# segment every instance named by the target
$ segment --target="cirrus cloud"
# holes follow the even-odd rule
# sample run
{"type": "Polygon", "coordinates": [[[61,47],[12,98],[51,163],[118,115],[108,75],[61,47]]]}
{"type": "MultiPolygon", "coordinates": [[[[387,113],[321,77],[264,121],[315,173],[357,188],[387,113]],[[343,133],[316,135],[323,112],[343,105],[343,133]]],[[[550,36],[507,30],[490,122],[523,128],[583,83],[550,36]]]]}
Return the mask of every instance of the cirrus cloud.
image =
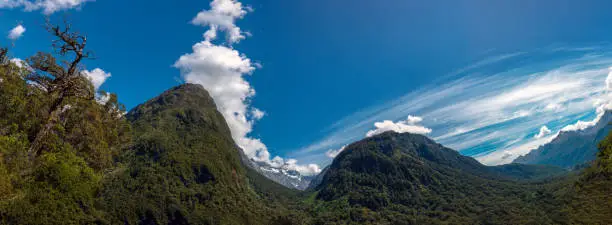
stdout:
{"type": "Polygon", "coordinates": [[[556,131],[582,129],[594,125],[600,118],[602,107],[612,99],[609,88],[612,83],[609,68],[612,64],[612,46],[599,46],[582,50],[574,50],[565,54],[563,49],[542,49],[516,54],[508,54],[484,60],[453,73],[453,80],[441,81],[410,92],[392,101],[364,109],[339,120],[328,128],[331,132],[320,140],[298,149],[294,155],[306,158],[314,154],[320,154],[324,159],[326,150],[352,142],[362,138],[363,133],[371,129],[371,124],[383,120],[388,120],[377,124],[387,130],[402,129],[394,120],[406,121],[406,115],[420,115],[427,119],[422,126],[432,130],[429,135],[437,142],[459,151],[465,155],[472,156],[484,164],[495,165],[512,162],[516,157],[527,153],[532,149],[549,142],[556,131]],[[546,124],[551,133],[544,138],[534,138],[540,131],[542,124],[546,124]]]}

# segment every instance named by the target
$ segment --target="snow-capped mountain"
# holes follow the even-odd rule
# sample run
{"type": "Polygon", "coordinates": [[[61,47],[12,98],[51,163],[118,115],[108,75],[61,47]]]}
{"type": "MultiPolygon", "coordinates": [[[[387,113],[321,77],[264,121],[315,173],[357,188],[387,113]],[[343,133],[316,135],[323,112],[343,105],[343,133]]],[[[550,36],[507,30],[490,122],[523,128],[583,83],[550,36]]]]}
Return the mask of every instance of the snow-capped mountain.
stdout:
{"type": "Polygon", "coordinates": [[[261,174],[267,178],[275,182],[292,189],[304,190],[308,188],[312,180],[316,178],[316,175],[309,176],[305,176],[301,174],[297,171],[274,167],[264,162],[257,162],[248,158],[240,149],[241,160],[244,165],[252,169],[261,174]]]}

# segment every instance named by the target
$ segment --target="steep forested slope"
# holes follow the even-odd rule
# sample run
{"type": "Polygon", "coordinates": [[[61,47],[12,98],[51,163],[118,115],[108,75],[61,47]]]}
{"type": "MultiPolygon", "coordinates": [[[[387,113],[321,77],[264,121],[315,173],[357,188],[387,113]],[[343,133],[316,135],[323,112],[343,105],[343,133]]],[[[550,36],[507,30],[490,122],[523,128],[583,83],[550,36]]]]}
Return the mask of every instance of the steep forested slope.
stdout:
{"type": "Polygon", "coordinates": [[[101,196],[105,211],[111,215],[109,223],[148,224],[270,224],[277,213],[265,205],[250,186],[247,172],[241,163],[238,149],[234,143],[227,125],[207,92],[200,85],[186,84],[167,91],[130,111],[126,116],[133,125],[135,139],[133,145],[121,159],[125,165],[115,170],[117,175],[105,182],[101,196]]]}
{"type": "Polygon", "coordinates": [[[569,219],[568,223],[579,224],[612,224],[612,135],[608,135],[599,145],[599,150],[596,161],[582,173],[579,180],[576,184],[569,187],[564,196],[566,206],[563,211],[569,215],[569,219]]]}

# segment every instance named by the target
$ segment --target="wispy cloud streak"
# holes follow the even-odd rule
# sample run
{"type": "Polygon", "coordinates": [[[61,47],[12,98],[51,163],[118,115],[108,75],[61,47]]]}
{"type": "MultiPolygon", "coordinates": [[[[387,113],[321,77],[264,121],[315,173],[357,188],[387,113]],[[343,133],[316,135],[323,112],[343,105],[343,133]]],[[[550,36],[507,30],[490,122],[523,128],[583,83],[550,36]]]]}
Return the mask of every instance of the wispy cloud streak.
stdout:
{"type": "Polygon", "coordinates": [[[432,129],[430,137],[443,144],[470,156],[474,156],[485,164],[499,164],[511,162],[515,158],[542,144],[547,143],[559,130],[580,120],[589,121],[596,120],[598,115],[596,109],[610,100],[606,90],[607,84],[606,80],[612,61],[612,50],[599,47],[581,51],[574,50],[570,51],[557,48],[528,53],[524,52],[491,57],[451,73],[455,79],[413,91],[393,101],[357,112],[330,126],[331,133],[325,138],[298,150],[294,155],[311,157],[315,154],[323,154],[325,150],[338,147],[359,139],[379,121],[400,119],[410,115],[419,115],[427,119],[421,124],[432,129]],[[544,125],[551,131],[545,135],[535,139],[544,125]]]}

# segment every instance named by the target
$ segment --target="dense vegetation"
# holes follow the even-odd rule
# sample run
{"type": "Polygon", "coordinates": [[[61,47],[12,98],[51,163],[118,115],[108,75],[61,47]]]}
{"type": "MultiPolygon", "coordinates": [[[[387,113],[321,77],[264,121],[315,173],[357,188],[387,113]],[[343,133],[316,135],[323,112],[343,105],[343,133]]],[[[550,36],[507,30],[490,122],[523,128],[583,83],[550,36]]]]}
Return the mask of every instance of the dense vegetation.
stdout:
{"type": "MultiPolygon", "coordinates": [[[[483,166],[472,158],[461,156],[455,151],[444,147],[421,135],[403,134],[388,132],[383,134],[351,144],[334,161],[327,172],[316,194],[315,212],[323,216],[317,221],[321,223],[352,221],[360,223],[375,222],[398,224],[430,224],[434,223],[471,224],[479,223],[502,224],[506,221],[511,220],[517,223],[534,223],[539,224],[558,223],[564,220],[552,207],[555,203],[544,206],[540,203],[554,198],[542,183],[526,183],[514,181],[513,176],[518,173],[513,169],[483,166]],[[503,174],[509,170],[513,173],[503,174]]],[[[531,167],[523,165],[513,165],[513,167],[531,167]]],[[[520,171],[535,171],[531,169],[521,169],[520,171]]],[[[550,170],[539,170],[548,173],[550,170]]]]}
{"type": "MultiPolygon", "coordinates": [[[[58,58],[46,53],[39,53],[27,60],[28,66],[9,61],[8,50],[0,50],[0,223],[17,224],[82,224],[98,220],[102,215],[95,205],[95,198],[101,181],[106,175],[106,171],[113,167],[113,158],[121,153],[122,146],[130,141],[130,126],[121,116],[122,106],[117,103],[116,95],[108,95],[109,99],[104,102],[96,101],[94,88],[90,81],[79,73],[80,61],[85,55],[80,49],[85,46],[82,39],[56,27],[50,27],[50,31],[57,37],[58,58]]],[[[98,94],[107,96],[104,92],[98,94]]]]}
{"type": "Polygon", "coordinates": [[[126,116],[133,126],[135,139],[131,148],[120,158],[124,165],[116,168],[113,177],[105,181],[101,193],[103,207],[110,215],[112,224],[122,223],[133,224],[143,223],[148,224],[270,224],[275,212],[269,208],[254,194],[240,160],[238,150],[231,137],[229,129],[214,103],[205,90],[199,85],[185,84],[170,90],[130,111],[126,116]]]}
{"type": "Polygon", "coordinates": [[[317,179],[311,190],[303,192],[288,189],[271,181],[243,163],[244,156],[232,140],[230,130],[209,94],[199,85],[186,84],[171,89],[126,113],[115,95],[96,91],[91,83],[81,73],[81,60],[87,58],[85,37],[58,27],[49,27],[50,33],[58,39],[56,43],[57,54],[39,53],[23,63],[10,62],[8,50],[0,50],[0,224],[509,224],[612,224],[612,135],[601,142],[597,160],[581,173],[569,172],[553,167],[514,164],[496,167],[487,167],[421,135],[385,133],[349,145],[317,179]]]}

